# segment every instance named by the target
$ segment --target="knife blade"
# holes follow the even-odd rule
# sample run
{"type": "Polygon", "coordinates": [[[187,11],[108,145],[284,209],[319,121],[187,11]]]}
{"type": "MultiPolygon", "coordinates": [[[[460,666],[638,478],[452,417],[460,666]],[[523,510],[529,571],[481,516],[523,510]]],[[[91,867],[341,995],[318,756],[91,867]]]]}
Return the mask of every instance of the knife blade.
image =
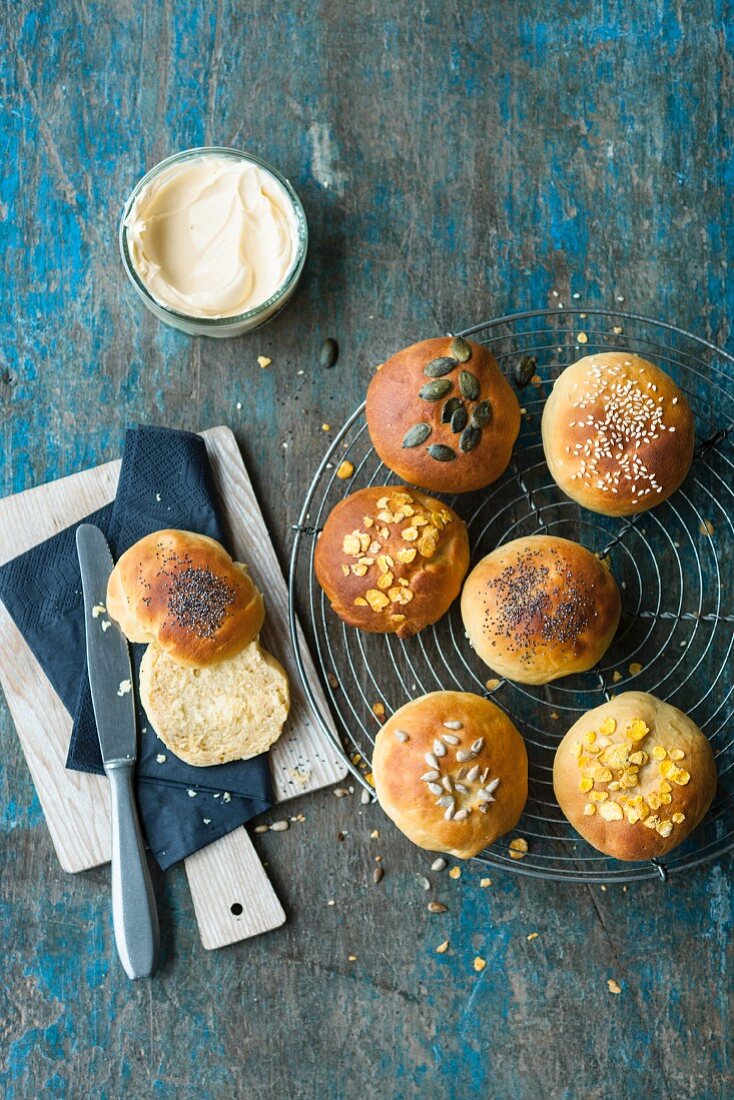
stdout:
{"type": "Polygon", "coordinates": [[[132,979],[152,976],[157,967],[159,948],[159,930],[156,906],[133,794],[133,776],[137,750],[136,716],[129,647],[118,625],[107,617],[105,604],[108,580],[113,568],[112,556],[103,532],[92,524],[82,524],[77,529],[76,538],[84,600],[87,662],[91,695],[105,772],[110,782],[112,841],[112,901],[113,923],[117,950],[126,974],[132,979]]]}

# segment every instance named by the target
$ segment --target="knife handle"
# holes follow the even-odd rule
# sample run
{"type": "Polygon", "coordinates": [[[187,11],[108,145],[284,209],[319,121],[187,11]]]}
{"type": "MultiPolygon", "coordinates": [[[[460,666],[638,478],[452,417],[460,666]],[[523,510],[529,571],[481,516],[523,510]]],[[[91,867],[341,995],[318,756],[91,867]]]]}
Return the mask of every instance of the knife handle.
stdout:
{"type": "Polygon", "coordinates": [[[110,782],[112,830],[112,908],[115,939],[119,956],[127,976],[132,979],[151,977],[157,968],[159,948],[159,929],[156,905],[141,832],[135,807],[132,779],[135,762],[127,760],[106,763],[105,770],[110,782]]]}

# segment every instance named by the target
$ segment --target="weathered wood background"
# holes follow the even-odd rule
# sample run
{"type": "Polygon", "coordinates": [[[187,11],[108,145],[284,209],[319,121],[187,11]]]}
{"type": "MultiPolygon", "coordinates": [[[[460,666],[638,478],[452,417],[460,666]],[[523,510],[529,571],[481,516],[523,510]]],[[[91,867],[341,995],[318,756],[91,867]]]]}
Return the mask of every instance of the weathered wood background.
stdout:
{"type": "MultiPolygon", "coordinates": [[[[337,426],[361,399],[371,367],[404,343],[507,311],[568,300],[571,294],[676,321],[730,348],[733,293],[734,8],[725,0],[630,5],[622,0],[504,3],[199,2],[50,0],[3,4],[0,373],[4,494],[118,456],[125,426],[142,420],[195,429],[227,422],[237,433],[283,563],[310,471],[327,446],[322,422],[337,426]],[[286,312],[261,333],[226,343],[190,338],[161,326],[141,306],[121,271],[116,240],[120,205],[143,170],[177,149],[207,142],[257,150],[289,175],[304,200],[311,231],[311,252],[300,290],[286,312]],[[327,334],[341,342],[338,367],[321,373],[317,353],[327,334]]],[[[470,864],[457,882],[435,874],[432,896],[416,880],[430,864],[371,807],[327,793],[302,800],[305,822],[256,840],[290,917],[282,930],[215,954],[200,949],[182,867],[157,882],[167,957],[156,982],[130,985],[112,954],[108,869],[72,878],[59,870],[7,711],[2,707],[0,791],[3,945],[0,1076],[8,1100],[45,1096],[310,1098],[397,1097],[729,1097],[734,1094],[730,933],[734,895],[731,857],[675,881],[622,890],[552,885],[497,873],[486,890],[470,864]],[[449,904],[444,917],[425,912],[429,895],[449,904]],[[386,872],[379,887],[371,879],[377,853],[386,872]],[[478,953],[488,960],[481,975],[471,965],[478,953]]]]}

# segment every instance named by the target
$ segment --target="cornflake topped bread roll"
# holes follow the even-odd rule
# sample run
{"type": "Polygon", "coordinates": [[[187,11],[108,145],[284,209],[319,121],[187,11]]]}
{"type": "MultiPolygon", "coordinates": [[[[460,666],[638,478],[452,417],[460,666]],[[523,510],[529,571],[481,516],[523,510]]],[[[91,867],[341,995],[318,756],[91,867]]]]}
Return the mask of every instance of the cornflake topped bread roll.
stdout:
{"type": "Polygon", "coordinates": [[[613,639],[621,614],[621,596],[607,565],[583,546],[565,539],[548,536],[531,536],[505,543],[475,565],[464,586],[461,603],[463,621],[472,646],[484,662],[498,674],[523,683],[542,684],[592,667],[600,660],[613,639]]]}
{"type": "Polygon", "coordinates": [[[557,749],[554,765],[554,789],[562,811],[577,831],[596,849],[623,861],[640,860],[663,856],[683,841],[702,820],[715,794],[717,777],[712,750],[706,737],[684,713],[646,693],[628,691],[584,715],[570,729],[557,749]]]}
{"type": "Polygon", "coordinates": [[[352,493],[334,507],[316,544],[315,573],[336,614],[347,623],[372,633],[394,633],[405,639],[439,619],[457,596],[470,562],[466,526],[451,508],[417,491],[401,486],[375,486],[352,493]]]}
{"type": "Polygon", "coordinates": [[[399,709],[382,728],[376,738],[372,764],[377,797],[385,813],[413,843],[430,850],[446,852],[460,858],[472,857],[516,825],[526,803],[528,784],[527,752],[522,738],[508,717],[494,703],[470,693],[442,691],[422,696],[399,709]]]}
{"type": "Polygon", "coordinates": [[[424,340],[395,354],[380,367],[370,383],[367,394],[366,413],[370,437],[382,461],[403,479],[432,491],[465,492],[484,487],[499,478],[508,465],[520,425],[519,403],[488,348],[461,337],[424,340]]]}
{"type": "Polygon", "coordinates": [[[561,490],[584,507],[611,516],[627,515],[648,510],[668,498],[681,484],[689,471],[694,451],[694,422],[686,397],[668,375],[659,368],[634,354],[623,352],[609,352],[586,357],[566,369],[557,380],[546,403],[542,420],[543,445],[550,472],[561,490]]]}
{"type": "Polygon", "coordinates": [[[155,642],[179,664],[200,668],[236,655],[257,636],[265,618],[262,597],[247,574],[246,566],[235,562],[219,543],[208,537],[186,531],[160,530],[138,541],[120,557],[109,579],[106,604],[108,612],[131,642],[155,642]]]}

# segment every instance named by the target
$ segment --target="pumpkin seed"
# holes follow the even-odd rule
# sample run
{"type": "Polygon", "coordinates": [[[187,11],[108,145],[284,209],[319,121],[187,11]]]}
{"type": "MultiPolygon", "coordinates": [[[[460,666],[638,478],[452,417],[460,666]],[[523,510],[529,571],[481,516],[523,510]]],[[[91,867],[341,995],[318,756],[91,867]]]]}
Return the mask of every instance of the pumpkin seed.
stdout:
{"type": "Polygon", "coordinates": [[[527,386],[536,372],[537,360],[535,356],[523,356],[514,366],[513,372],[516,385],[521,388],[527,386]]]}
{"type": "Polygon", "coordinates": [[[432,444],[427,449],[427,453],[435,460],[441,462],[448,462],[453,460],[457,457],[455,451],[451,448],[443,444],[432,444]]]}
{"type": "Polygon", "coordinates": [[[457,336],[452,339],[449,350],[451,355],[459,362],[464,362],[468,361],[472,353],[471,347],[465,339],[461,336],[457,336]]]}
{"type": "Polygon", "coordinates": [[[431,426],[424,422],[420,422],[412,426],[405,435],[402,444],[402,448],[412,448],[417,446],[424,442],[432,432],[431,426]]]}
{"type": "Polygon", "coordinates": [[[456,410],[463,406],[460,399],[456,397],[451,397],[444,405],[442,411],[441,418],[442,424],[450,423],[452,417],[456,410]]]}
{"type": "Polygon", "coordinates": [[[471,424],[473,427],[480,428],[490,423],[492,418],[492,410],[489,401],[482,401],[474,407],[471,416],[471,424]]]}
{"type": "Polygon", "coordinates": [[[439,378],[425,384],[419,391],[419,397],[428,401],[435,401],[447,395],[452,388],[453,384],[449,379],[443,378],[439,378]]]}
{"type": "Polygon", "coordinates": [[[459,445],[461,451],[467,453],[476,448],[481,439],[481,428],[467,427],[462,433],[460,438],[459,445]]]}
{"type": "Polygon", "coordinates": [[[338,345],[336,340],[332,338],[328,338],[324,340],[321,348],[319,358],[319,363],[322,368],[327,369],[333,368],[337,361],[339,353],[338,345]]]}
{"type": "Polygon", "coordinates": [[[468,415],[464,406],[459,406],[452,416],[450,424],[452,432],[457,434],[463,431],[467,424],[468,420],[468,415]]]}
{"type": "Polygon", "coordinates": [[[447,374],[457,366],[457,359],[450,357],[439,357],[429,362],[424,368],[424,373],[427,377],[434,378],[442,377],[447,374]]]}
{"type": "Polygon", "coordinates": [[[479,382],[475,375],[468,371],[462,370],[459,376],[459,384],[461,392],[466,399],[471,400],[478,400],[480,393],[480,387],[479,382]]]}

